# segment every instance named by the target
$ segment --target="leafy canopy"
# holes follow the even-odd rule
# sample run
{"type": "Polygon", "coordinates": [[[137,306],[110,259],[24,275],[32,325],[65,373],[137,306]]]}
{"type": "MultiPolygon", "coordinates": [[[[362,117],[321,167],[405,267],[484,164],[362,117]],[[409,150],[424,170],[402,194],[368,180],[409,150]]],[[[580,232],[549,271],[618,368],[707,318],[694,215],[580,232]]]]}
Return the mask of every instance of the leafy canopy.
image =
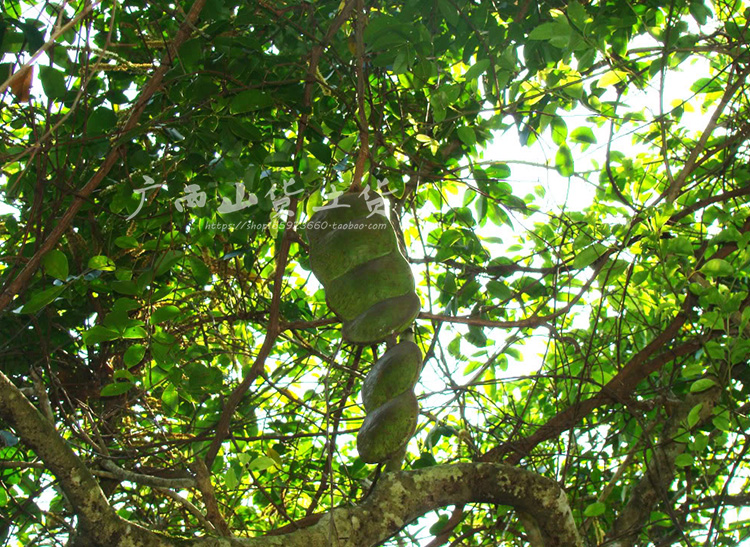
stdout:
{"type": "MultiPolygon", "coordinates": [[[[365,128],[367,141],[364,185],[383,185],[418,282],[422,305],[415,336],[427,358],[418,387],[422,415],[403,467],[413,469],[455,462],[506,461],[552,478],[565,488],[580,532],[592,546],[635,529],[627,545],[735,545],[747,536],[747,480],[750,230],[748,210],[748,10],[741,0],[511,2],[452,0],[389,2],[340,2],[207,0],[194,24],[186,24],[190,2],[63,3],[7,0],[0,9],[3,84],[0,194],[13,211],[0,216],[0,304],[0,369],[54,420],[59,432],[96,474],[118,515],[175,537],[216,532],[222,523],[239,536],[255,536],[363,499],[377,473],[358,459],[353,439],[364,415],[358,399],[361,379],[384,347],[348,347],[309,267],[303,223],[317,207],[352,184],[365,128]],[[208,464],[215,504],[196,490],[125,480],[108,466],[169,479],[191,478],[196,457],[208,464]],[[41,48],[30,72],[21,68],[41,48]]],[[[70,533],[72,510],[32,448],[0,421],[0,542],[9,545],[55,545],[70,533]]],[[[400,532],[415,544],[434,536],[466,545],[523,545],[529,539],[507,506],[470,505],[455,511],[440,510],[400,532]]]]}

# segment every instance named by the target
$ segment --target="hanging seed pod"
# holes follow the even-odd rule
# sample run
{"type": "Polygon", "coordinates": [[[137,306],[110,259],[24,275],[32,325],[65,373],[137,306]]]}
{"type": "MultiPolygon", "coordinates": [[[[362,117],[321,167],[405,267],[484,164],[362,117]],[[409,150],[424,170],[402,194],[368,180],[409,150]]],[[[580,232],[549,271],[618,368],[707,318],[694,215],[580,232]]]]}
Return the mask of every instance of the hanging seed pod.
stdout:
{"type": "Polygon", "coordinates": [[[416,343],[409,341],[404,341],[390,348],[377,361],[370,370],[362,384],[361,394],[362,402],[366,412],[370,412],[381,406],[387,401],[413,388],[419,377],[422,366],[422,354],[416,343]]]}
{"type": "Polygon", "coordinates": [[[380,463],[390,458],[404,448],[413,435],[416,428],[419,409],[418,401],[412,390],[408,390],[367,414],[367,415],[357,436],[357,449],[362,460],[367,463],[380,463]]]}
{"type": "Polygon", "coordinates": [[[310,264],[313,272],[324,287],[328,305],[343,321],[343,337],[353,344],[369,344],[378,342],[390,335],[401,331],[414,321],[419,312],[420,304],[410,266],[398,249],[394,230],[386,216],[371,213],[368,203],[383,198],[378,195],[368,201],[362,194],[348,193],[327,204],[310,219],[306,229],[309,244],[310,264]]]}

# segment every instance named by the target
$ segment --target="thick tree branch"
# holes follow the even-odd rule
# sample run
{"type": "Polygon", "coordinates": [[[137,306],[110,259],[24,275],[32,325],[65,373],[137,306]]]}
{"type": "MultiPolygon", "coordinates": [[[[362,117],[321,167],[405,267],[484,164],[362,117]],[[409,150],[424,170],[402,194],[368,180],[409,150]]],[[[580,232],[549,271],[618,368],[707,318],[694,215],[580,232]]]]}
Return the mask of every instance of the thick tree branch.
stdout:
{"type": "Polygon", "coordinates": [[[108,502],[98,483],[89,470],[54,428],[51,422],[45,418],[4,374],[0,371],[0,416],[12,426],[22,441],[42,459],[46,466],[57,478],[65,495],[78,516],[78,528],[81,535],[86,537],[92,547],[97,546],[116,547],[130,545],[136,545],[140,547],[156,547],[162,545],[160,538],[151,532],[118,517],[108,502]]]}
{"type": "Polygon", "coordinates": [[[99,476],[121,480],[152,487],[159,488],[176,488],[185,489],[194,488],[198,485],[196,479],[190,478],[169,478],[154,476],[127,470],[120,467],[111,460],[103,460],[100,465],[109,473],[98,472],[92,469],[92,474],[99,476]]]}
{"type": "Polygon", "coordinates": [[[312,526],[286,535],[248,539],[234,539],[222,538],[197,540],[190,544],[194,547],[259,547],[263,546],[304,547],[367,547],[379,544],[422,515],[439,507],[467,503],[487,503],[512,506],[531,515],[538,522],[547,547],[583,547],[565,493],[556,482],[531,472],[501,464],[475,463],[462,463],[386,474],[381,477],[372,493],[358,506],[334,509],[312,526]],[[336,538],[331,538],[331,530],[335,531],[336,538]]]}
{"type": "Polygon", "coordinates": [[[175,545],[188,545],[200,547],[281,546],[327,547],[333,543],[340,546],[363,547],[380,543],[420,516],[439,507],[469,503],[487,503],[508,505],[531,515],[539,524],[547,547],[571,547],[582,546],[565,493],[554,481],[531,472],[503,464],[475,463],[436,466],[415,471],[403,471],[382,476],[372,493],[359,506],[334,509],[312,526],[286,535],[250,539],[222,538],[208,538],[193,540],[170,540],[122,519],[115,514],[90,471],[69,447],[54,428],[4,374],[0,373],[0,416],[14,428],[25,444],[34,450],[57,478],[79,517],[80,539],[76,545],[119,547],[163,547],[175,545]]]}
{"type": "Polygon", "coordinates": [[[196,458],[191,466],[196,476],[197,484],[202,496],[203,502],[206,508],[206,518],[220,535],[226,537],[231,536],[231,532],[227,524],[220,511],[213,486],[211,482],[210,474],[204,462],[200,458],[196,458]]]}
{"type": "Polygon", "coordinates": [[[702,404],[697,425],[702,424],[713,416],[713,410],[722,393],[722,389],[716,386],[708,390],[689,395],[677,408],[665,425],[659,445],[654,447],[652,460],[646,463],[646,470],[644,475],[634,488],[627,503],[616,520],[604,544],[609,547],[632,547],[638,542],[640,534],[647,522],[653,509],[658,502],[665,499],[670,485],[674,478],[675,458],[685,451],[686,443],[674,441],[680,427],[684,427],[688,414],[695,405],[702,404]]]}

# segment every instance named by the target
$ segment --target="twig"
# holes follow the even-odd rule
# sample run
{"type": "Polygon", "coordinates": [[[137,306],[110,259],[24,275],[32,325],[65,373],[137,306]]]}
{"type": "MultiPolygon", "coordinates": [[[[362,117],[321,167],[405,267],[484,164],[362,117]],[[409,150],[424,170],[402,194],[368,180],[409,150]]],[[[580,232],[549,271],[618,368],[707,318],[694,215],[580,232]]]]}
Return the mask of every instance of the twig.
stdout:
{"type": "Polygon", "coordinates": [[[196,476],[197,486],[201,494],[203,502],[206,508],[206,518],[221,536],[228,537],[232,535],[228,525],[221,514],[215,495],[214,489],[211,483],[209,471],[204,461],[197,457],[190,466],[196,476]]]}
{"type": "Polygon", "coordinates": [[[0,86],[0,95],[9,87],[15,83],[17,79],[21,78],[29,70],[36,59],[43,53],[55,44],[58,38],[75,25],[82,19],[88,15],[96,7],[100,4],[102,0],[99,0],[87,5],[82,11],[66,24],[53,33],[49,40],[42,45],[31,57],[28,61],[24,64],[13,74],[6,79],[0,86]]]}
{"type": "Polygon", "coordinates": [[[364,33],[366,12],[365,12],[363,0],[356,0],[357,4],[356,25],[355,30],[356,52],[356,73],[357,79],[356,88],[358,111],[358,120],[360,146],[355,166],[355,170],[350,187],[350,191],[357,191],[361,190],[364,171],[369,153],[369,142],[368,121],[365,108],[365,80],[364,57],[364,33]]]}
{"type": "MultiPolygon", "coordinates": [[[[177,57],[177,53],[182,44],[190,37],[196,21],[207,0],[196,0],[173,40],[169,43],[165,57],[146,86],[139,95],[127,121],[113,139],[120,142],[110,150],[103,163],[91,179],[77,192],[72,204],[62,216],[17,277],[0,293],[0,312],[13,301],[14,296],[20,292],[38,269],[44,256],[55,247],[83,204],[105,178],[120,158],[122,149],[128,140],[124,136],[136,127],[150,99],[160,86],[165,75],[171,67],[171,60],[177,57]]],[[[0,85],[0,91],[5,89],[0,85]]],[[[63,30],[61,29],[54,38],[63,30]]]]}
{"type": "Polygon", "coordinates": [[[205,529],[210,532],[215,532],[216,530],[214,526],[209,522],[200,510],[195,505],[185,498],[181,496],[176,492],[167,488],[156,488],[156,491],[172,499],[181,505],[200,522],[205,529]]]}

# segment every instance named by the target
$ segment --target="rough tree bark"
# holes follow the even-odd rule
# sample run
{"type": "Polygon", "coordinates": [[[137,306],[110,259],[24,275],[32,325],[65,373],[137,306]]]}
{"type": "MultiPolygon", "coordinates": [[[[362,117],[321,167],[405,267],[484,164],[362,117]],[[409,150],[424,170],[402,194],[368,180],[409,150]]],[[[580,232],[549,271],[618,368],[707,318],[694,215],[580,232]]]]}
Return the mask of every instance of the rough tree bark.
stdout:
{"type": "Polygon", "coordinates": [[[564,491],[551,479],[509,465],[493,463],[464,463],[436,466],[424,469],[384,474],[367,498],[355,506],[336,508],[314,525],[282,536],[243,539],[227,537],[191,539],[167,538],[125,520],[116,515],[91,472],[52,425],[4,374],[0,373],[0,417],[10,424],[25,444],[34,451],[59,481],[78,518],[79,536],[73,544],[91,547],[166,547],[178,546],[205,547],[253,547],[257,546],[314,547],[340,546],[363,547],[380,543],[420,516],[432,510],[449,505],[469,503],[485,503],[509,505],[532,516],[537,522],[547,547],[583,547],[564,491]]]}

